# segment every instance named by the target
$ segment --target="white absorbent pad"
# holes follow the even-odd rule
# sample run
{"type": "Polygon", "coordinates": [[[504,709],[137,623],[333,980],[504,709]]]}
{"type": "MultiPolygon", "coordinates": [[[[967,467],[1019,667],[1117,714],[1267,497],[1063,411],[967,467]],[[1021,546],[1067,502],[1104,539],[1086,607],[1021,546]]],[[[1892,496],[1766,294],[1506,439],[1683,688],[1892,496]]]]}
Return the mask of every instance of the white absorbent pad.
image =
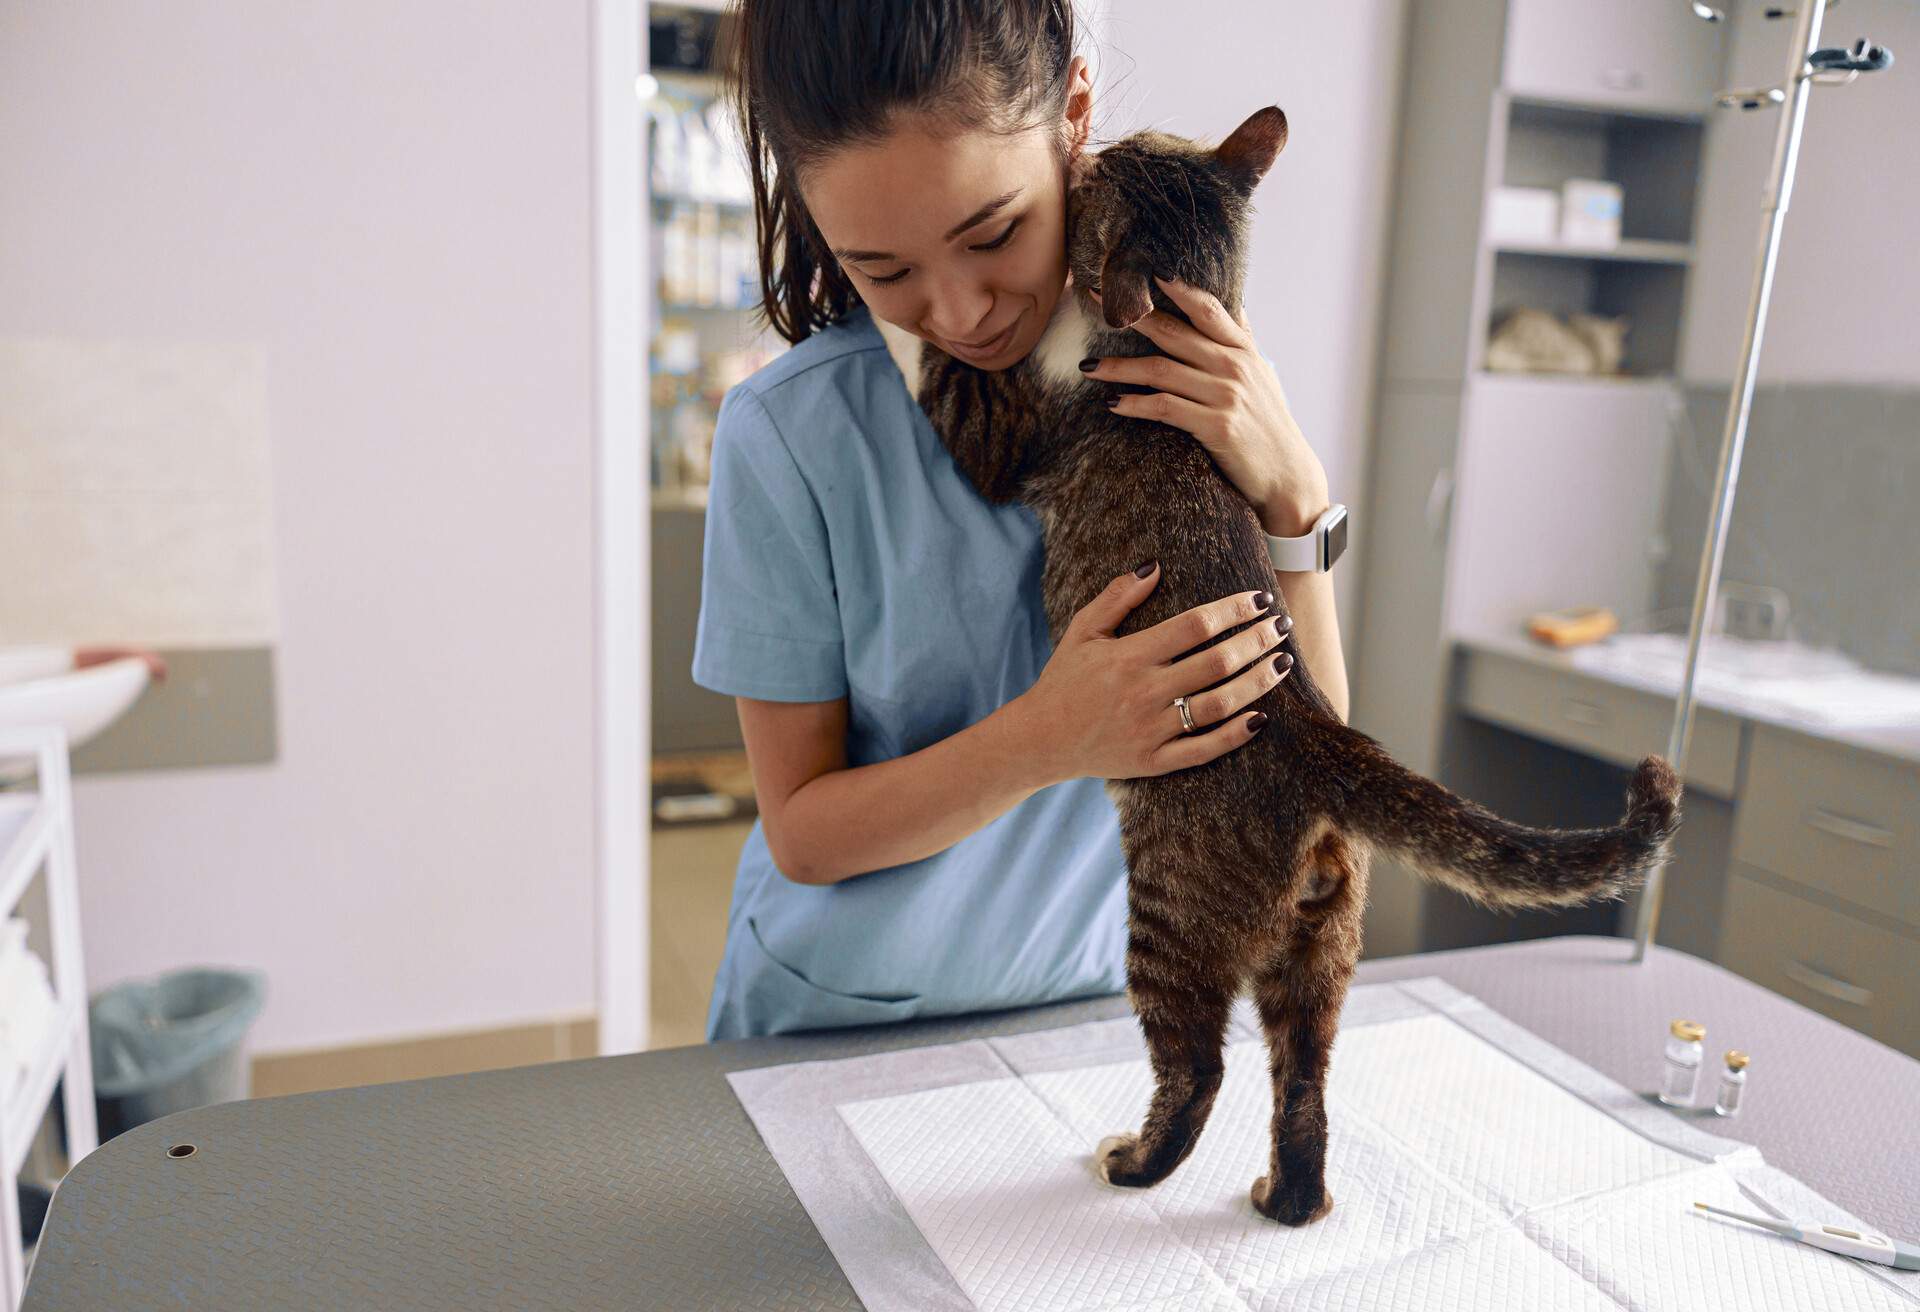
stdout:
{"type": "Polygon", "coordinates": [[[730,1083],[869,1312],[1078,1312],[1280,1312],[1284,1309],[1432,1312],[1483,1308],[1657,1312],[1855,1312],[1920,1309],[1920,1281],[1694,1212],[1693,1203],[1859,1224],[1739,1143],[1716,1137],[1583,1065],[1440,979],[1357,986],[1344,1008],[1328,1089],[1330,1216],[1294,1230],[1255,1214],[1247,1193],[1268,1162],[1272,1098],[1265,1044],[1244,998],[1233,1014],[1223,1089],[1194,1153],[1165,1181],[1150,1190],[1117,1190],[1095,1177],[1092,1152],[1104,1136],[1137,1131],[1154,1087],[1137,1021],[1130,1017],[1029,1034],[730,1073],[730,1083]]]}

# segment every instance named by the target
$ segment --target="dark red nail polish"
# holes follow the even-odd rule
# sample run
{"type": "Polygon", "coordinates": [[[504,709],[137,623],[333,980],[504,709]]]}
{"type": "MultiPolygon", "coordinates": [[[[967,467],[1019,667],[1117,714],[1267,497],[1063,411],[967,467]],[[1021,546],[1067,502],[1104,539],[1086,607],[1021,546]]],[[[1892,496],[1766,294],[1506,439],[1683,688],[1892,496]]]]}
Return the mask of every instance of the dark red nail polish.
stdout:
{"type": "Polygon", "coordinates": [[[1249,718],[1248,727],[1250,732],[1257,732],[1264,726],[1268,718],[1265,713],[1256,712],[1249,718]]]}
{"type": "Polygon", "coordinates": [[[1090,372],[1098,366],[1099,362],[1099,358],[1095,357],[1090,357],[1079,361],[1079,367],[1082,372],[1090,372]]]}
{"type": "Polygon", "coordinates": [[[1257,610],[1262,611],[1270,610],[1274,601],[1274,593],[1263,591],[1256,595],[1254,602],[1257,610]]]}
{"type": "Polygon", "coordinates": [[[1277,673],[1282,679],[1289,673],[1294,663],[1294,659],[1291,654],[1283,652],[1275,658],[1274,664],[1277,673]]]}
{"type": "Polygon", "coordinates": [[[1281,617],[1277,624],[1278,631],[1283,636],[1291,632],[1294,626],[1294,622],[1293,618],[1290,614],[1281,617]]]}
{"type": "Polygon", "coordinates": [[[1157,565],[1157,561],[1153,560],[1149,560],[1136,567],[1134,571],[1137,577],[1144,579],[1150,575],[1157,565]]]}

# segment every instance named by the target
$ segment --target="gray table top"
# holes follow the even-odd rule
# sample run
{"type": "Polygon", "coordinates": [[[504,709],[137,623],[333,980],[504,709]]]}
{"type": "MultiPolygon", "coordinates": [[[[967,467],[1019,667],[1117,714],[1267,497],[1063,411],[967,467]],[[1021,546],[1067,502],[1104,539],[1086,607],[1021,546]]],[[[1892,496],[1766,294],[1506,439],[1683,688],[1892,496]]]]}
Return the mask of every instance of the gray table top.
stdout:
{"type": "MultiPolygon", "coordinates": [[[[1128,1013],[1124,995],[1016,1011],[734,1042],[217,1106],[178,1114],[125,1133],[82,1161],[57,1192],[22,1306],[29,1312],[86,1308],[857,1308],[861,1306],[723,1078],[731,1070],[1047,1028],[1128,1013]]],[[[1667,1021],[1682,1014],[1706,1024],[1710,1052],[1736,1046],[1754,1054],[1746,1109],[1734,1120],[1712,1118],[1712,1132],[1758,1144],[1768,1160],[1874,1225],[1906,1239],[1920,1238],[1920,1204],[1912,1164],[1920,1154],[1920,1063],[1708,963],[1660,948],[1636,968],[1622,939],[1563,938],[1363,962],[1361,982],[1438,975],[1630,1088],[1652,1089],[1667,1021]]]]}

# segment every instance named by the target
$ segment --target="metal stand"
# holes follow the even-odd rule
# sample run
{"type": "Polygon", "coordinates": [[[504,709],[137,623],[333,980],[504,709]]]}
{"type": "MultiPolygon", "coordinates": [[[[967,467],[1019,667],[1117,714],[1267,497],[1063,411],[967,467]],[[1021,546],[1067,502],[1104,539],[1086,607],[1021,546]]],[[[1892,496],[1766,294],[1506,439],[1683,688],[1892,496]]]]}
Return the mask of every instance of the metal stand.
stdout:
{"type": "MultiPolygon", "coordinates": [[[[1798,9],[1776,14],[1796,17],[1796,27],[1783,86],[1723,93],[1717,101],[1723,107],[1750,109],[1785,106],[1777,130],[1770,185],[1763,200],[1763,221],[1743,347],[1729,405],[1716,478],[1716,493],[1699,567],[1685,664],[1666,756],[1683,780],[1692,721],[1695,673],[1709,618],[1714,612],[1735,487],[1748,424],[1771,289],[1800,146],[1808,98],[1814,83],[1843,84],[1890,64],[1891,54],[1863,40],[1850,51],[1817,50],[1822,18],[1832,0],[1802,0],[1798,9]]],[[[1666,874],[1664,862],[1651,873],[1639,901],[1632,962],[1643,960],[1655,934],[1666,874]]],[[[1694,2],[1694,11],[1707,21],[1720,21],[1721,13],[1694,2]]]]}

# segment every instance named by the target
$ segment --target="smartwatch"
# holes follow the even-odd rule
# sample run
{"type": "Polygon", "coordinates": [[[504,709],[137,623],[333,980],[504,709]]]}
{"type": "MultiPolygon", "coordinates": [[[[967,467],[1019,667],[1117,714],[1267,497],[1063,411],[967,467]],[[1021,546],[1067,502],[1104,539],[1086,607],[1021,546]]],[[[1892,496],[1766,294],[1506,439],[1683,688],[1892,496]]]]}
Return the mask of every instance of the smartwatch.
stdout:
{"type": "Polygon", "coordinates": [[[1282,572],[1328,572],[1345,551],[1347,543],[1348,509],[1344,504],[1335,503],[1322,513],[1308,533],[1297,537],[1266,536],[1269,557],[1276,570],[1282,572]]]}

